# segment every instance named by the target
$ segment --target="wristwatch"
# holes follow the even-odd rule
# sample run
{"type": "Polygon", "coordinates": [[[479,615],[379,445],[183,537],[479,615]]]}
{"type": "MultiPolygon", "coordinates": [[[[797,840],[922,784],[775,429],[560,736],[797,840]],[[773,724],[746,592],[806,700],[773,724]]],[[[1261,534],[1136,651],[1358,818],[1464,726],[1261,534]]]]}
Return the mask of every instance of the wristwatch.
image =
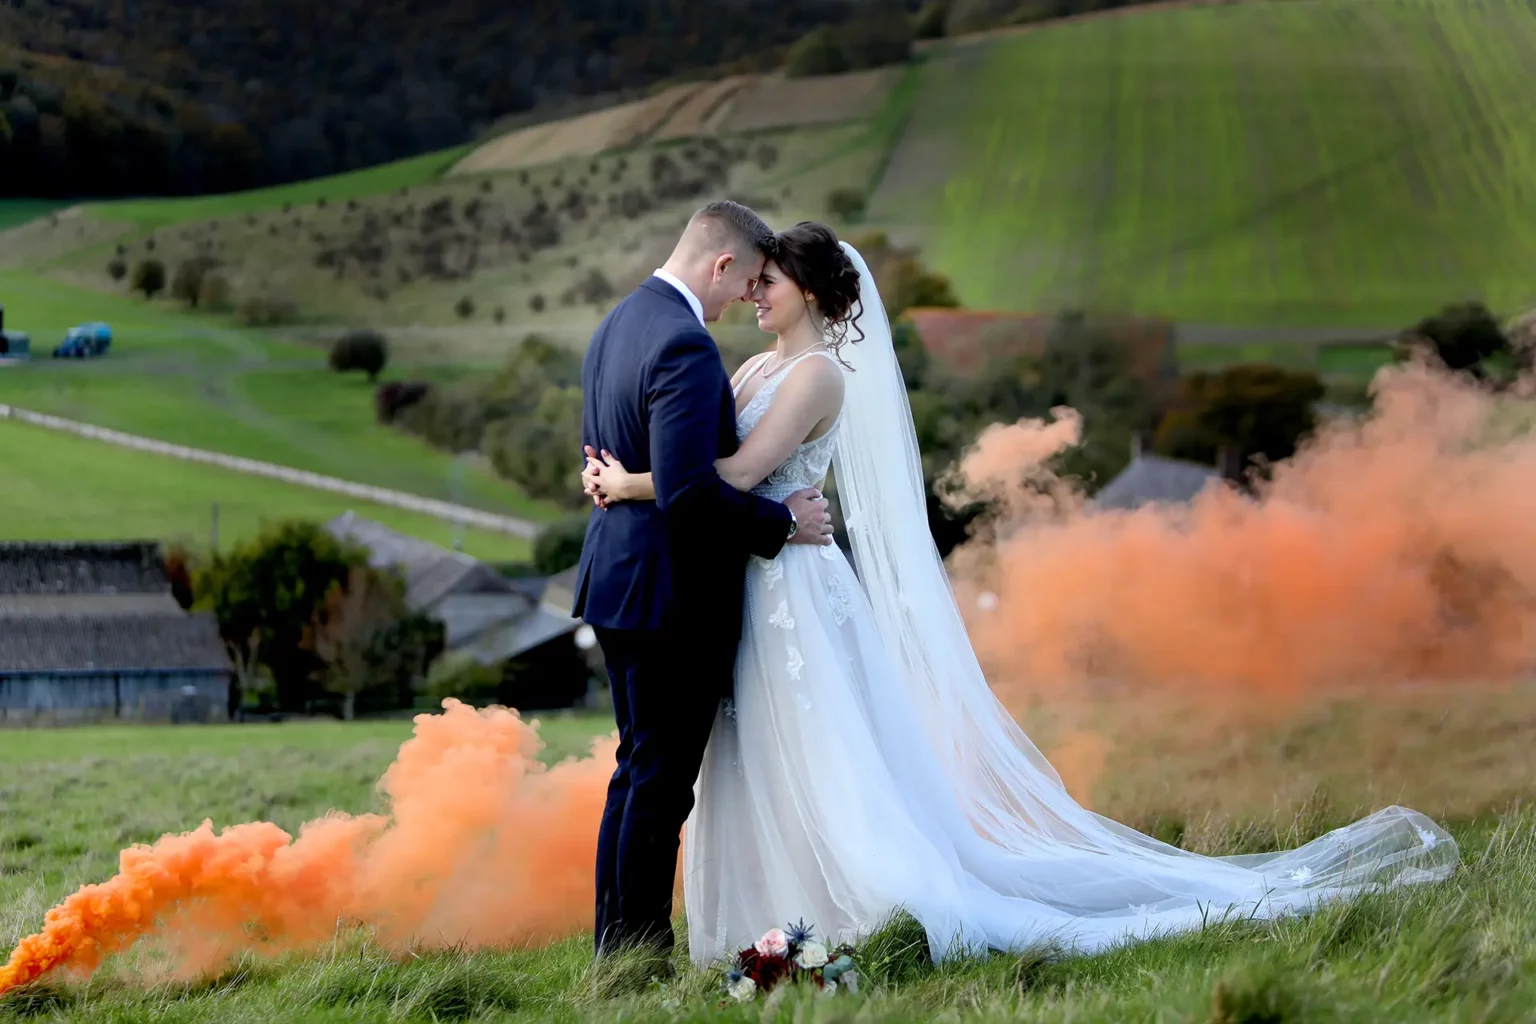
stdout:
{"type": "Polygon", "coordinates": [[[786,542],[792,539],[797,535],[799,527],[798,521],[793,511],[786,506],[786,510],[790,514],[791,524],[786,538],[786,542]]]}

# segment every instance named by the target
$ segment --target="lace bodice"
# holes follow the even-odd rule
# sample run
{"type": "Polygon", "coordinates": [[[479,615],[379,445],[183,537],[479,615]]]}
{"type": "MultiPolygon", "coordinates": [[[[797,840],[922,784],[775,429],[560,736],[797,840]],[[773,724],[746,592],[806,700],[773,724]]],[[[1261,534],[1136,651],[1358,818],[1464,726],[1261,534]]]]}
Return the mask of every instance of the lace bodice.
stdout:
{"type": "MultiPolygon", "coordinates": [[[[783,463],[752,489],[752,493],[774,500],[781,500],[796,491],[822,484],[830,466],[841,421],[840,417],[824,435],[800,444],[783,463]]],[[[793,358],[771,377],[749,401],[737,416],[737,440],[744,440],[765,414],[780,383],[788,376],[787,369],[801,359],[814,355],[833,356],[818,348],[793,358]]],[[[759,362],[752,371],[760,368],[759,362]]]]}

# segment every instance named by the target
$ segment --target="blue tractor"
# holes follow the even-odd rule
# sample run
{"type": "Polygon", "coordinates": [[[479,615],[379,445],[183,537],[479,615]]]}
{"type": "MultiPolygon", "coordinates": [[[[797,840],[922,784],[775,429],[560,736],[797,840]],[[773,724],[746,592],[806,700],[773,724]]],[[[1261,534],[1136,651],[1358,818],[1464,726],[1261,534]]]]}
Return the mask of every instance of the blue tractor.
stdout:
{"type": "Polygon", "coordinates": [[[101,322],[93,322],[78,325],[69,329],[64,340],[53,351],[54,358],[88,358],[102,356],[110,349],[112,334],[108,324],[101,322]]]}

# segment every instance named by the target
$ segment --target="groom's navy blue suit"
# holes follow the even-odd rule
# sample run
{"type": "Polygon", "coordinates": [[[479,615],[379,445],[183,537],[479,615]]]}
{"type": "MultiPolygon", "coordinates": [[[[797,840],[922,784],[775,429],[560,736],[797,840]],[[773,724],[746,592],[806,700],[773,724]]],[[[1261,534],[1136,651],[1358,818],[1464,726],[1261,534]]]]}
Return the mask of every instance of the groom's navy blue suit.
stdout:
{"type": "Polygon", "coordinates": [[[596,942],[599,953],[632,941],[671,949],[672,898],[681,829],[693,805],[693,788],[720,699],[729,694],[740,635],[745,567],[749,553],[772,558],[783,548],[792,520],[784,505],[735,490],[718,477],[713,463],[737,448],[734,399],[718,350],[681,292],[653,276],[610,312],[595,333],[583,363],[583,444],[613,453],[632,472],[652,472],[656,501],[626,502],[592,512],[586,534],[573,613],[594,626],[607,663],[620,739],[599,835],[596,869],[596,942]]]}

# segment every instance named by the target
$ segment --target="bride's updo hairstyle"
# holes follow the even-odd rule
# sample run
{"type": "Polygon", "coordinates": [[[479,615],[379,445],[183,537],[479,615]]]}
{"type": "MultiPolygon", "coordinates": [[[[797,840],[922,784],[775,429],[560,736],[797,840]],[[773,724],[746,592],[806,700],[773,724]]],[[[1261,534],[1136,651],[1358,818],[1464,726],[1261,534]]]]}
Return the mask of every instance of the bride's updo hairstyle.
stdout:
{"type": "Polygon", "coordinates": [[[810,293],[825,321],[824,332],[833,354],[841,362],[840,348],[846,343],[860,341],[865,336],[854,321],[863,311],[860,299],[860,274],[832,229],[823,224],[806,221],[778,233],[772,258],[782,271],[804,291],[810,293]]]}

